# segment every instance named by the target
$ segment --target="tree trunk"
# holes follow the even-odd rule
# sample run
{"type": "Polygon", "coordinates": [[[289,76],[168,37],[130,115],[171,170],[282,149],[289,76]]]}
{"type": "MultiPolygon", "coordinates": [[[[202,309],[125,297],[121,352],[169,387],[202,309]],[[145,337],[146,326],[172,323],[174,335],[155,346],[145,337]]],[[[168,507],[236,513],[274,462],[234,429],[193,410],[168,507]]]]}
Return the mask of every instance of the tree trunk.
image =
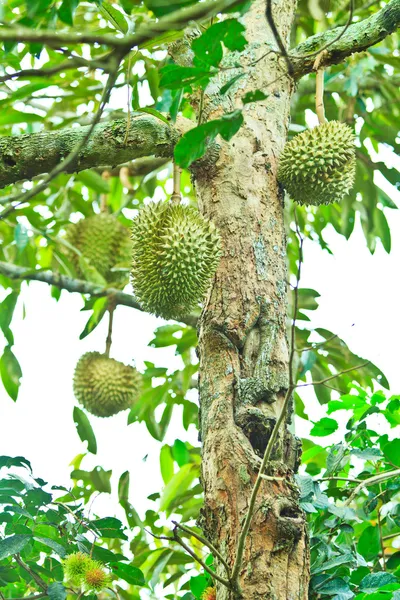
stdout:
{"type": "MultiPolygon", "coordinates": [[[[293,83],[287,75],[285,60],[274,52],[255,62],[277,45],[264,17],[265,1],[256,0],[244,18],[248,45],[239,58],[248,75],[237,81],[228,97],[207,90],[205,103],[207,118],[215,118],[222,113],[242,106],[240,99],[247,91],[261,90],[268,94],[267,100],[244,106],[244,126],[230,143],[222,143],[218,160],[212,167],[201,165],[195,171],[199,207],[220,229],[223,246],[223,256],[201,319],[199,334],[201,425],[203,447],[202,478],[205,494],[205,505],[201,519],[202,528],[231,566],[235,560],[238,537],[249,506],[249,499],[270,433],[280,411],[288,387],[287,292],[286,249],[283,196],[276,179],[278,157],[285,143],[293,83]]],[[[293,472],[297,469],[300,451],[298,440],[287,429],[293,410],[290,404],[286,421],[281,431],[266,472],[284,480],[264,480],[260,488],[240,570],[240,592],[231,592],[218,583],[217,600],[241,598],[250,599],[298,600],[308,598],[309,559],[305,517],[298,505],[298,492],[292,480],[293,472]]],[[[274,4],[274,18],[283,39],[287,44],[295,9],[295,0],[274,4]]],[[[225,79],[233,77],[235,70],[223,71],[225,79]]],[[[220,564],[217,572],[227,577],[220,564]]]]}

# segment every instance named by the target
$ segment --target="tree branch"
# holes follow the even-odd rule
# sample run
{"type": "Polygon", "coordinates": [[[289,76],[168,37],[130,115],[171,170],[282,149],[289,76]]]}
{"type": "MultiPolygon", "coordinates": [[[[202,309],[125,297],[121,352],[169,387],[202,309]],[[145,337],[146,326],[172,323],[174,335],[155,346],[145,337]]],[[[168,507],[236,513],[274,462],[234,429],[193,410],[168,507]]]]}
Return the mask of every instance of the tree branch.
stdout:
{"type": "MultiPolygon", "coordinates": [[[[177,127],[173,128],[156,117],[145,115],[131,119],[126,142],[124,145],[127,123],[126,119],[101,122],[96,125],[88,143],[74,160],[66,167],[64,172],[71,173],[108,164],[112,156],[114,166],[136,158],[153,155],[167,157],[172,156],[174,146],[180,136],[179,121],[177,127]]],[[[13,183],[26,179],[30,180],[34,177],[50,171],[85,138],[91,126],[84,126],[78,128],[62,129],[58,131],[0,137],[0,187],[4,187],[13,183]]]]}
{"type": "Polygon", "coordinates": [[[391,478],[400,476],[400,469],[396,469],[396,470],[380,473],[362,481],[361,483],[354,488],[351,494],[344,504],[344,506],[349,506],[352,501],[362,488],[379,483],[391,478]]]}
{"type": "MultiPolygon", "coordinates": [[[[143,309],[133,296],[114,288],[104,288],[93,283],[81,280],[74,279],[60,274],[49,271],[33,271],[24,267],[0,261],[0,274],[12,279],[17,279],[42,282],[70,292],[74,292],[84,294],[88,294],[94,297],[101,297],[110,296],[116,305],[123,305],[143,311],[143,309]]],[[[180,319],[181,322],[196,328],[197,320],[197,315],[187,315],[180,319]]]]}
{"type": "MultiPolygon", "coordinates": [[[[349,26],[343,36],[326,49],[327,51],[321,62],[321,66],[327,66],[340,63],[353,53],[361,52],[378,43],[396,31],[400,24],[400,0],[391,0],[386,6],[370,17],[349,26]]],[[[305,56],[314,53],[334,39],[343,28],[336,28],[313,36],[290,51],[294,72],[294,76],[297,80],[313,70],[314,56],[305,56]]]]}
{"type": "Polygon", "coordinates": [[[142,46],[162,33],[178,31],[183,33],[184,28],[192,21],[205,20],[236,5],[240,4],[243,0],[209,0],[205,2],[199,2],[176,11],[155,21],[141,25],[134,34],[125,36],[117,36],[106,34],[76,33],[72,31],[65,32],[41,29],[36,30],[17,26],[12,28],[0,27],[0,42],[37,42],[58,48],[64,45],[73,45],[85,43],[92,45],[96,44],[105,45],[120,50],[127,55],[132,48],[142,46]]]}

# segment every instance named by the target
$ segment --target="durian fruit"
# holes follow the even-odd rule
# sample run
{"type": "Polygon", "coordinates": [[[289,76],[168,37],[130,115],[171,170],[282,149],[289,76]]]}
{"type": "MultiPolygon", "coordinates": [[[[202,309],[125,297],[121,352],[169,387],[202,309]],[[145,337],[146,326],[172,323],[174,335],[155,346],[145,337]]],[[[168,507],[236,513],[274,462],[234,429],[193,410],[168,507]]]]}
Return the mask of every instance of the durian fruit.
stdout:
{"type": "Polygon", "coordinates": [[[86,352],[79,360],[75,369],[73,384],[74,393],[77,400],[87,411],[96,416],[103,417],[108,417],[131,407],[140,393],[142,380],[140,373],[134,367],[129,366],[98,352],[86,352]]]}
{"type": "MultiPolygon", "coordinates": [[[[104,212],[81,220],[67,227],[66,236],[66,241],[80,251],[85,259],[98,271],[108,283],[117,283],[127,278],[125,273],[117,271],[113,272],[112,268],[120,264],[130,264],[131,256],[131,243],[128,229],[122,225],[114,215],[104,212]]],[[[79,255],[72,250],[68,250],[68,256],[75,267],[79,276],[86,277],[79,261],[79,255]]]]}
{"type": "Polygon", "coordinates": [[[82,582],[86,590],[92,590],[98,592],[107,587],[111,584],[111,578],[109,574],[105,572],[101,563],[95,562],[84,574],[82,582]]]}
{"type": "Polygon", "coordinates": [[[89,555],[81,552],[79,552],[68,555],[63,562],[63,566],[64,570],[65,578],[73,584],[76,585],[80,584],[86,571],[94,566],[94,562],[89,555]]]}
{"type": "Polygon", "coordinates": [[[216,600],[216,588],[214,587],[207,587],[204,591],[202,596],[202,600],[216,600]]]}
{"type": "Polygon", "coordinates": [[[165,318],[177,318],[190,312],[199,302],[203,300],[218,265],[221,253],[219,235],[213,223],[209,222],[194,208],[180,204],[150,203],[142,209],[134,220],[132,229],[133,251],[132,281],[135,295],[146,311],[165,318]]]}
{"type": "Polygon", "coordinates": [[[278,179],[283,185],[293,200],[301,204],[316,205],[327,204],[339,201],[351,191],[355,178],[355,156],[354,135],[349,125],[336,121],[331,121],[300,133],[286,144],[280,158],[278,173],[278,179]]]}

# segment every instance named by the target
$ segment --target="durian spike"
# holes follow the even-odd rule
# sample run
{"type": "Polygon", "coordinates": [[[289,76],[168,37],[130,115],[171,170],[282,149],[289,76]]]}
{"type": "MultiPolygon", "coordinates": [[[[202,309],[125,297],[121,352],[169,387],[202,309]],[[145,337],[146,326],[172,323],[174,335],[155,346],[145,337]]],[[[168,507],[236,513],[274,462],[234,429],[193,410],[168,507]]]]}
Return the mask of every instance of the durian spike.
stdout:
{"type": "Polygon", "coordinates": [[[181,187],[181,169],[177,166],[175,162],[173,164],[173,192],[171,196],[171,203],[176,205],[180,203],[182,199],[180,187],[181,187]]]}
{"type": "Polygon", "coordinates": [[[316,72],[316,89],[315,98],[316,112],[320,125],[328,122],[325,116],[324,101],[323,97],[324,93],[324,69],[320,65],[326,52],[325,50],[318,54],[314,63],[313,68],[316,72]]]}

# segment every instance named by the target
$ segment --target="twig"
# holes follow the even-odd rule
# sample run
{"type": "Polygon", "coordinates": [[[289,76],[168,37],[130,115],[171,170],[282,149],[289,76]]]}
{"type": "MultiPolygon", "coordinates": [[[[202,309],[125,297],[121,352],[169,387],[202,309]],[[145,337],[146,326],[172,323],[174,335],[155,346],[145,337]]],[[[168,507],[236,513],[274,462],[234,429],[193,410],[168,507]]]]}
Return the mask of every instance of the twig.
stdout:
{"type": "Polygon", "coordinates": [[[369,364],[370,364],[371,361],[367,361],[361,364],[342,371],[319,381],[301,384],[298,384],[294,387],[298,388],[301,387],[305,387],[318,385],[322,385],[331,380],[349,372],[360,369],[364,367],[369,364]]]}
{"type": "Polygon", "coordinates": [[[266,10],[265,12],[267,21],[270,27],[280,51],[281,55],[284,57],[287,67],[287,72],[290,77],[292,77],[294,73],[293,65],[287,52],[273,18],[272,9],[272,0],[266,0],[266,10]]]}
{"type": "Polygon", "coordinates": [[[183,531],[187,533],[195,538],[210,549],[214,556],[222,563],[226,570],[229,578],[230,576],[230,570],[229,566],[221,554],[215,546],[205,538],[195,532],[191,529],[176,522],[177,521],[172,521],[174,525],[183,531]]]}
{"type": "Polygon", "coordinates": [[[323,51],[328,49],[332,45],[339,41],[351,24],[353,18],[354,8],[354,0],[350,0],[349,10],[349,14],[348,19],[342,30],[334,39],[327,43],[316,51],[308,54],[302,55],[292,55],[291,54],[292,58],[299,59],[311,58],[318,55],[323,51]]]}
{"type": "Polygon", "coordinates": [[[140,47],[163,33],[173,31],[183,31],[191,21],[205,20],[236,5],[241,4],[242,0],[209,0],[205,2],[198,2],[194,4],[180,9],[149,23],[145,23],[138,27],[134,34],[123,36],[119,36],[107,34],[87,33],[62,32],[49,29],[34,30],[26,27],[0,28],[0,41],[14,41],[23,43],[38,42],[57,48],[65,45],[88,44],[92,45],[97,44],[108,46],[122,51],[125,56],[133,47],[140,47]]]}
{"type": "Polygon", "coordinates": [[[296,348],[296,352],[300,353],[316,349],[318,347],[328,343],[339,336],[337,335],[339,334],[335,334],[330,337],[320,342],[311,343],[311,346],[310,346],[303,348],[296,348]]]}
{"type": "Polygon", "coordinates": [[[95,127],[99,122],[112,90],[114,84],[117,78],[119,66],[121,58],[117,59],[113,69],[111,68],[103,93],[99,108],[86,134],[81,141],[70,153],[67,158],[55,167],[48,175],[43,182],[32,188],[30,191],[22,193],[10,198],[11,202],[15,201],[17,203],[4,210],[0,215],[0,221],[15,210],[19,205],[24,203],[46,189],[51,181],[58,175],[64,171],[79,155],[80,151],[85,147],[95,127]]]}
{"type": "Polygon", "coordinates": [[[289,358],[289,386],[284,399],[280,413],[276,421],[267,444],[258,474],[250,497],[248,510],[238,541],[236,558],[233,567],[231,580],[235,590],[240,590],[238,579],[240,570],[242,564],[245,545],[246,540],[255,508],[255,504],[259,488],[263,479],[262,475],[271,456],[273,447],[277,438],[281,426],[286,416],[286,411],[293,392],[296,387],[294,381],[293,366],[295,351],[295,332],[298,307],[298,294],[303,258],[303,239],[300,233],[297,217],[297,213],[295,208],[295,215],[296,231],[299,238],[299,254],[298,269],[294,291],[295,295],[293,317],[291,332],[291,348],[289,358]]]}
{"type": "Polygon", "coordinates": [[[171,204],[179,204],[182,199],[180,187],[181,187],[181,169],[174,161],[173,166],[173,192],[171,196],[171,204]]]}
{"type": "Polygon", "coordinates": [[[196,560],[211,577],[229,589],[233,589],[230,581],[220,576],[216,573],[193,551],[189,547],[180,537],[177,533],[176,528],[173,531],[173,538],[181,547],[185,549],[186,552],[196,560]]]}
{"type": "MultiPolygon", "coordinates": [[[[385,547],[383,541],[382,526],[380,512],[379,502],[378,501],[377,512],[377,522],[379,534],[380,543],[382,556],[382,567],[383,571],[386,571],[385,547]]],[[[381,488],[379,484],[379,488],[381,492],[381,488]]]]}
{"type": "Polygon", "coordinates": [[[145,528],[144,530],[149,534],[156,539],[160,540],[164,540],[169,542],[174,541],[181,545],[190,556],[203,567],[206,572],[212,577],[218,581],[229,589],[232,587],[230,581],[219,576],[206,565],[204,561],[193,551],[185,544],[176,531],[177,528],[176,525],[173,531],[173,536],[163,536],[157,535],[150,531],[145,528]]]}
{"type": "MultiPolygon", "coordinates": [[[[11,600],[36,600],[47,596],[47,593],[43,592],[44,593],[33,594],[35,595],[26,596],[22,598],[14,598],[11,600]]],[[[2,593],[0,597],[4,599],[4,595],[3,597],[2,593]]]]}
{"type": "Polygon", "coordinates": [[[354,483],[359,483],[364,481],[356,478],[336,477],[337,476],[333,477],[324,477],[319,479],[319,481],[342,481],[354,483]]]}
{"type": "Polygon", "coordinates": [[[385,541],[396,538],[396,537],[400,536],[400,531],[395,533],[393,533],[385,536],[384,535],[382,539],[385,541]]]}
{"type": "Polygon", "coordinates": [[[323,95],[324,97],[324,69],[319,66],[321,60],[325,51],[322,51],[317,57],[315,62],[314,67],[316,71],[316,88],[315,99],[316,113],[318,117],[319,125],[323,124],[327,122],[325,115],[324,102],[323,95]]]}
{"type": "Polygon", "coordinates": [[[15,73],[7,74],[0,76],[0,84],[5,82],[16,78],[25,77],[47,77],[58,73],[64,71],[72,69],[77,68],[82,65],[82,61],[73,59],[47,69],[26,69],[14,72],[15,73]]]}
{"type": "Polygon", "coordinates": [[[40,576],[35,573],[31,568],[22,561],[19,554],[14,554],[14,558],[21,568],[23,568],[26,572],[30,573],[29,574],[39,587],[45,592],[47,591],[47,584],[42,580],[40,576]]]}
{"type": "Polygon", "coordinates": [[[112,341],[113,318],[113,317],[115,309],[115,304],[114,302],[110,302],[108,309],[109,315],[109,320],[107,336],[106,341],[105,356],[109,357],[112,341]]]}
{"type": "Polygon", "coordinates": [[[378,474],[367,479],[362,481],[361,483],[354,488],[351,494],[343,506],[348,506],[354,498],[362,488],[382,482],[393,477],[400,476],[400,469],[397,469],[393,471],[389,471],[382,473],[378,474]]]}
{"type": "MultiPolygon", "coordinates": [[[[14,280],[39,281],[73,293],[89,294],[94,297],[101,297],[112,296],[116,304],[133,308],[142,311],[144,310],[134,296],[123,292],[115,288],[106,288],[87,281],[76,279],[57,273],[50,271],[34,270],[16,265],[0,261],[0,274],[14,280]]],[[[179,321],[191,326],[197,327],[198,317],[194,314],[179,317],[179,321]]]]}

